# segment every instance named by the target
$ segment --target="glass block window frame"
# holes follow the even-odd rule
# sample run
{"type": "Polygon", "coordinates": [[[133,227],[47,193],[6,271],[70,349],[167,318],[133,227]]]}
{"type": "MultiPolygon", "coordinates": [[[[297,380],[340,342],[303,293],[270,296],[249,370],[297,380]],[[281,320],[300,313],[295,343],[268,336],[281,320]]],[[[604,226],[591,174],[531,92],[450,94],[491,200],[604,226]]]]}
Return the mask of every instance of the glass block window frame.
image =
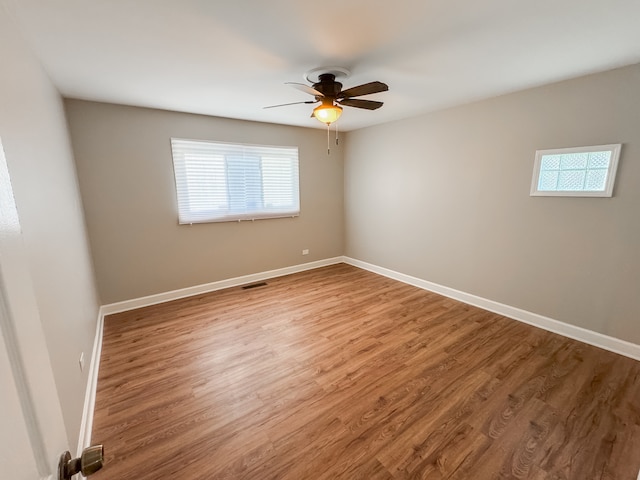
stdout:
{"type": "Polygon", "coordinates": [[[536,196],[608,197],[612,196],[617,167],[621,148],[621,144],[606,145],[544,150],[536,151],[533,175],[530,196],[536,196]]]}

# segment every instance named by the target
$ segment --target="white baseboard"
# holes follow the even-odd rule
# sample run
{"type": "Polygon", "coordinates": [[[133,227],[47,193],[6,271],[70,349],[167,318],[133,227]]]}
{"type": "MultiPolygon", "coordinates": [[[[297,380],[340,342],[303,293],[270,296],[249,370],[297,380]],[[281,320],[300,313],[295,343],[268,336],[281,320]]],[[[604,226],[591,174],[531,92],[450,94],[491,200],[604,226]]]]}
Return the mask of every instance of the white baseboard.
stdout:
{"type": "Polygon", "coordinates": [[[528,324],[570,338],[622,355],[635,359],[640,361],[640,345],[635,344],[576,326],[534,313],[434,283],[362,261],[348,257],[343,257],[343,261],[348,264],[448,297],[528,324]]]}
{"type": "Polygon", "coordinates": [[[228,279],[147,296],[115,303],[105,305],[101,307],[103,315],[107,315],[153,305],[178,299],[223,289],[247,284],[268,279],[344,262],[342,256],[326,259],[292,266],[228,279]]]}
{"type": "Polygon", "coordinates": [[[98,376],[102,344],[104,317],[103,307],[100,307],[98,317],[93,347],[89,369],[84,403],[83,414],[81,423],[76,457],[80,457],[83,450],[91,445],[91,438],[95,405],[98,376]]]}

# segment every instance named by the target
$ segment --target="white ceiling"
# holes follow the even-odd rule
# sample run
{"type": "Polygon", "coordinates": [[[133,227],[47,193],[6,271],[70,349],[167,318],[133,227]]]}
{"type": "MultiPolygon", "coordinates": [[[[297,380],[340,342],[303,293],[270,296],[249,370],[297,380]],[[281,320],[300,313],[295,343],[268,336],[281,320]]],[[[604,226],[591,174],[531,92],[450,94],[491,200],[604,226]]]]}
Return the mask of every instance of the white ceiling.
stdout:
{"type": "Polygon", "coordinates": [[[299,105],[263,110],[262,106],[313,99],[283,82],[303,82],[304,71],[325,65],[347,67],[353,74],[343,82],[346,88],[375,80],[389,84],[389,92],[363,98],[385,101],[381,110],[367,111],[346,107],[339,124],[341,130],[351,130],[533,86],[640,62],[640,0],[323,0],[0,0],[7,6],[60,92],[69,97],[276,123],[324,128],[317,120],[309,118],[313,105],[299,105]]]}

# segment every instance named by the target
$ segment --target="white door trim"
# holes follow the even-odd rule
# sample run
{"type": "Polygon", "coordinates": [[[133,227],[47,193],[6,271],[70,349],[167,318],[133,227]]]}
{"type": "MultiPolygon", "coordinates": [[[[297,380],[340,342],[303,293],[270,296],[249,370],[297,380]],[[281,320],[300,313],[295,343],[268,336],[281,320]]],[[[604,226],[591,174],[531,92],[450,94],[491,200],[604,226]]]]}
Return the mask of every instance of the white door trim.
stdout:
{"type": "Polygon", "coordinates": [[[13,320],[10,311],[7,306],[4,282],[0,274],[0,329],[5,340],[5,345],[15,385],[23,411],[23,415],[28,435],[32,448],[38,472],[43,478],[51,475],[50,464],[50,459],[48,459],[41,429],[38,420],[32,394],[26,379],[26,371],[18,347],[18,342],[13,320]]]}

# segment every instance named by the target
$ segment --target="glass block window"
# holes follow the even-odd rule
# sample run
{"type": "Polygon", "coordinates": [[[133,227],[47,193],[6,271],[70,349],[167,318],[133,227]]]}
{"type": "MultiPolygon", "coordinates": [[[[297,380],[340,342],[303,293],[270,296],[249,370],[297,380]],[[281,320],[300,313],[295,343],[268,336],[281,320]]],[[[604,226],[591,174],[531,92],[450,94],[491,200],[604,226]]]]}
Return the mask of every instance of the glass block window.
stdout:
{"type": "Polygon", "coordinates": [[[611,197],[621,145],[617,144],[597,146],[568,148],[549,150],[540,150],[536,152],[535,162],[531,190],[531,196],[594,196],[611,197]]]}

